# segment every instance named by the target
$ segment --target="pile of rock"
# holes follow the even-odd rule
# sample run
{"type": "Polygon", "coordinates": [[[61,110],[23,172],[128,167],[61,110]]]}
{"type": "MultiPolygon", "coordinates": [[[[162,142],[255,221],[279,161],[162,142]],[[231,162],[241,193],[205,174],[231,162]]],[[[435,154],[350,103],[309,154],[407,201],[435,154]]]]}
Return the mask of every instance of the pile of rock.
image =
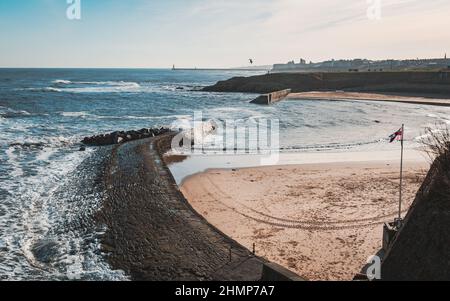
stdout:
{"type": "Polygon", "coordinates": [[[154,137],[170,132],[171,130],[167,128],[163,128],[153,129],[155,128],[147,129],[145,128],[137,131],[131,130],[133,131],[122,131],[114,132],[109,134],[92,136],[93,137],[85,137],[82,141],[83,144],[91,146],[101,146],[118,144],[130,141],[154,137]]]}

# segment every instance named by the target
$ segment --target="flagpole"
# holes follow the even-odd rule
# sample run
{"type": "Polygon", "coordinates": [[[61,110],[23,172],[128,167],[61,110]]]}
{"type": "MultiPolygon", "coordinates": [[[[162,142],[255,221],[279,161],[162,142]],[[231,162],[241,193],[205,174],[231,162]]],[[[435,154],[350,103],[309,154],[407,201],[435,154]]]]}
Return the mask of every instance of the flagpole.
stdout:
{"type": "Polygon", "coordinates": [[[399,220],[401,220],[402,216],[401,217],[402,203],[402,195],[403,177],[403,163],[404,145],[404,123],[402,126],[401,151],[401,155],[400,172],[400,177],[399,204],[399,220]]]}

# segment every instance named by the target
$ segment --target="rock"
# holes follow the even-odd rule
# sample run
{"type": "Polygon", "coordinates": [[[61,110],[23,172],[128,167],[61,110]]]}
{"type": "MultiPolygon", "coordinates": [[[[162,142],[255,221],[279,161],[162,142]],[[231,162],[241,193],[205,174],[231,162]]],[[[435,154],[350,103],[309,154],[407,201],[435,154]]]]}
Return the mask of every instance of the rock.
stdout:
{"type": "Polygon", "coordinates": [[[148,129],[144,128],[136,132],[135,130],[124,132],[125,131],[120,131],[113,132],[109,134],[103,135],[98,135],[90,137],[85,137],[82,141],[83,144],[88,145],[96,146],[113,145],[122,143],[146,138],[153,137],[164,134],[170,132],[170,129],[165,128],[153,129],[148,129]]]}
{"type": "Polygon", "coordinates": [[[103,243],[101,246],[102,251],[106,253],[112,253],[114,251],[114,247],[111,246],[107,244],[103,243]]]}
{"type": "Polygon", "coordinates": [[[85,146],[81,146],[79,150],[80,151],[86,151],[86,147],[85,146]]]}
{"type": "Polygon", "coordinates": [[[8,146],[13,147],[20,147],[26,149],[32,149],[36,148],[40,149],[44,147],[45,146],[44,143],[13,143],[8,146]]]}

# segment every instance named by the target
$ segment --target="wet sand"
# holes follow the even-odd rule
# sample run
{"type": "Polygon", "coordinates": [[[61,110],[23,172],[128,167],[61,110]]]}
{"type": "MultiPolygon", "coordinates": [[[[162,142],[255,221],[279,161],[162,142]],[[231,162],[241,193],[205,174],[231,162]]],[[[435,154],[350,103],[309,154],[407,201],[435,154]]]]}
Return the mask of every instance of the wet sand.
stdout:
{"type": "MultiPolygon", "coordinates": [[[[255,242],[257,254],[286,267],[311,280],[351,280],[360,270],[370,255],[376,254],[381,247],[382,227],[383,223],[392,221],[398,213],[398,190],[399,164],[390,162],[345,162],[234,169],[220,169],[210,170],[190,177],[184,180],[181,190],[192,206],[212,224],[247,248],[251,248],[255,242]]],[[[406,213],[429,168],[429,164],[423,161],[407,162],[405,169],[405,178],[403,214],[406,213]]]]}
{"type": "Polygon", "coordinates": [[[371,101],[397,102],[401,103],[420,104],[426,105],[445,106],[450,106],[450,99],[438,98],[434,95],[431,97],[426,97],[408,96],[405,92],[401,95],[394,95],[375,93],[367,93],[349,92],[337,91],[335,92],[312,92],[292,93],[286,98],[293,100],[332,100],[336,101],[340,100],[371,101]]]}

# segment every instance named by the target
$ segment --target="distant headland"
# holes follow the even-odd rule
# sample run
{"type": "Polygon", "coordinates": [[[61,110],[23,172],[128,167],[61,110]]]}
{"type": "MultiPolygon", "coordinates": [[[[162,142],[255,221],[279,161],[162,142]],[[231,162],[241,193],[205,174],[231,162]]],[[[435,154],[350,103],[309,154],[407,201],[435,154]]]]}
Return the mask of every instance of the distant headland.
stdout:
{"type": "Polygon", "coordinates": [[[446,98],[450,97],[450,69],[444,69],[440,71],[405,71],[401,72],[395,71],[389,72],[385,71],[381,72],[318,72],[314,73],[298,72],[278,72],[262,75],[246,77],[236,77],[223,81],[219,81],[214,85],[204,88],[203,91],[214,92],[222,92],[269,93],[282,90],[289,89],[294,93],[317,91],[336,91],[393,94],[409,96],[425,97],[446,98]]]}

